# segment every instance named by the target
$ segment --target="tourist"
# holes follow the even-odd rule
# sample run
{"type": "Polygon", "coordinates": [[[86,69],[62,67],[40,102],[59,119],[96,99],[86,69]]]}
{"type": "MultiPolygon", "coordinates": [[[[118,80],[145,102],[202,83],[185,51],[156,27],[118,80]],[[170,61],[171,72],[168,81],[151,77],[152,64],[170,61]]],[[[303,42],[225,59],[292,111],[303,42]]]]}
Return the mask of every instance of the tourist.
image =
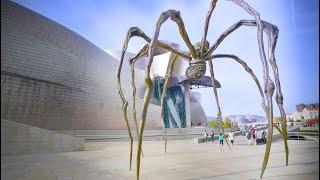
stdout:
{"type": "Polygon", "coordinates": [[[262,132],[262,137],[265,144],[266,142],[266,133],[264,129],[262,132]]]}
{"type": "Polygon", "coordinates": [[[246,136],[248,141],[248,145],[252,144],[251,143],[251,133],[249,129],[246,134],[246,136]]]}
{"type": "Polygon", "coordinates": [[[229,132],[228,136],[230,141],[231,141],[232,146],[233,146],[234,138],[234,133],[233,132],[229,132]]]}
{"type": "Polygon", "coordinates": [[[210,133],[212,142],[214,142],[214,131],[211,131],[210,133]]]}
{"type": "Polygon", "coordinates": [[[221,132],[219,136],[219,145],[220,143],[223,147],[224,136],[221,132]]]}
{"type": "Polygon", "coordinates": [[[208,140],[208,134],[206,128],[204,134],[205,142],[209,141],[208,140]]]}
{"type": "Polygon", "coordinates": [[[254,145],[256,145],[256,135],[257,135],[255,130],[253,127],[252,132],[252,136],[253,140],[252,138],[253,144],[254,145]]]}

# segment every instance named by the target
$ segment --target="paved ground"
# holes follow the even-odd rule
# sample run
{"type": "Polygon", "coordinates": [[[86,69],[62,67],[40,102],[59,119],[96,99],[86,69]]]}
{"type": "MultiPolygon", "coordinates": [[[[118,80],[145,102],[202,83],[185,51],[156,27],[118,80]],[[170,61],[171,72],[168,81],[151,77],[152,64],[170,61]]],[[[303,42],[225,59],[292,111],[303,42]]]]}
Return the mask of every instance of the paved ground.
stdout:
{"type": "MultiPolygon", "coordinates": [[[[162,141],[146,141],[143,146],[144,154],[144,158],[142,158],[141,179],[160,180],[164,180],[171,179],[178,180],[182,179],[193,180],[203,179],[207,180],[212,179],[259,179],[260,170],[265,149],[265,145],[248,146],[241,143],[234,145],[230,151],[227,146],[220,147],[217,142],[197,144],[191,140],[182,140],[180,141],[169,141],[168,146],[168,152],[164,156],[164,147],[162,141]]],[[[50,154],[41,154],[10,156],[1,156],[1,179],[30,179],[34,180],[55,179],[73,179],[77,180],[88,179],[92,180],[101,179],[135,179],[135,161],[133,164],[133,170],[129,171],[129,142],[94,142],[92,143],[86,143],[86,151],[50,154]]],[[[272,145],[271,154],[268,167],[265,172],[264,179],[296,179],[298,180],[319,179],[319,142],[305,141],[289,141],[290,155],[289,166],[285,166],[285,161],[282,141],[277,141],[272,145]]]]}

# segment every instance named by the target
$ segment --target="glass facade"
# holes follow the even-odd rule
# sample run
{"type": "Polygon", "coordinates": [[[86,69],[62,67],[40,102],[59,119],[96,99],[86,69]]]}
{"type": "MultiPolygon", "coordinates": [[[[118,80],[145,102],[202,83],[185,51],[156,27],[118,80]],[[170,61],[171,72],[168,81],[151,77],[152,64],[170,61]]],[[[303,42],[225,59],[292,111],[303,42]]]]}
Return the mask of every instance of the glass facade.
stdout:
{"type": "MultiPolygon", "coordinates": [[[[167,91],[166,98],[164,101],[163,108],[164,123],[166,128],[170,128],[175,127],[171,124],[176,124],[180,126],[180,127],[185,129],[186,125],[185,100],[184,95],[184,94],[181,86],[172,86],[174,87],[169,87],[167,91]],[[173,101],[174,107],[170,109],[167,102],[170,98],[173,101]],[[175,119],[173,115],[174,113],[178,115],[179,118],[175,119]],[[175,121],[180,120],[180,123],[175,121]],[[173,121],[176,123],[169,123],[173,121]]],[[[158,100],[158,101],[160,105],[160,100],[163,89],[164,81],[165,80],[161,77],[155,77],[153,81],[153,97],[158,100]]]]}

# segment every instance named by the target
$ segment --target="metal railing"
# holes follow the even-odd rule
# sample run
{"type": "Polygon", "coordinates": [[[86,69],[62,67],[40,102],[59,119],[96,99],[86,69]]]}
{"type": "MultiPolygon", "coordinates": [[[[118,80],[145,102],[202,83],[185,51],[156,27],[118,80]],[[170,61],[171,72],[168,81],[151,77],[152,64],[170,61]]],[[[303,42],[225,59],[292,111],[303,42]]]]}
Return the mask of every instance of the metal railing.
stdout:
{"type": "Polygon", "coordinates": [[[288,137],[288,140],[312,140],[319,141],[319,132],[289,132],[287,133],[288,137]]]}

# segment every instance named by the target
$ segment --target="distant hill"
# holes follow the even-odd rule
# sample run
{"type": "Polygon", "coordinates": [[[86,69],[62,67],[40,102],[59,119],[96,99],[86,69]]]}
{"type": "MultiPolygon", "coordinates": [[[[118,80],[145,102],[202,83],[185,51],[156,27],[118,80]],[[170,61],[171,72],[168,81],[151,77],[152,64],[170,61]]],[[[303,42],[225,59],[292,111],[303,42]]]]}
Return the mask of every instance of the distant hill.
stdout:
{"type": "MultiPolygon", "coordinates": [[[[231,119],[237,118],[238,119],[246,119],[247,117],[247,115],[228,115],[227,117],[231,119]]],[[[266,117],[257,115],[249,115],[252,116],[250,117],[259,121],[265,121],[268,119],[266,117]]]]}
{"type": "Polygon", "coordinates": [[[268,119],[264,116],[255,115],[251,116],[253,117],[260,120],[266,120],[268,119]]]}
{"type": "MultiPolygon", "coordinates": [[[[247,117],[247,115],[227,115],[229,116],[225,116],[231,119],[233,119],[237,117],[237,119],[246,119],[247,117]]],[[[256,119],[258,121],[267,121],[267,118],[263,116],[255,115],[251,115],[251,118],[256,119]]],[[[208,122],[209,121],[210,121],[217,118],[218,117],[210,116],[206,116],[208,122]]]]}

